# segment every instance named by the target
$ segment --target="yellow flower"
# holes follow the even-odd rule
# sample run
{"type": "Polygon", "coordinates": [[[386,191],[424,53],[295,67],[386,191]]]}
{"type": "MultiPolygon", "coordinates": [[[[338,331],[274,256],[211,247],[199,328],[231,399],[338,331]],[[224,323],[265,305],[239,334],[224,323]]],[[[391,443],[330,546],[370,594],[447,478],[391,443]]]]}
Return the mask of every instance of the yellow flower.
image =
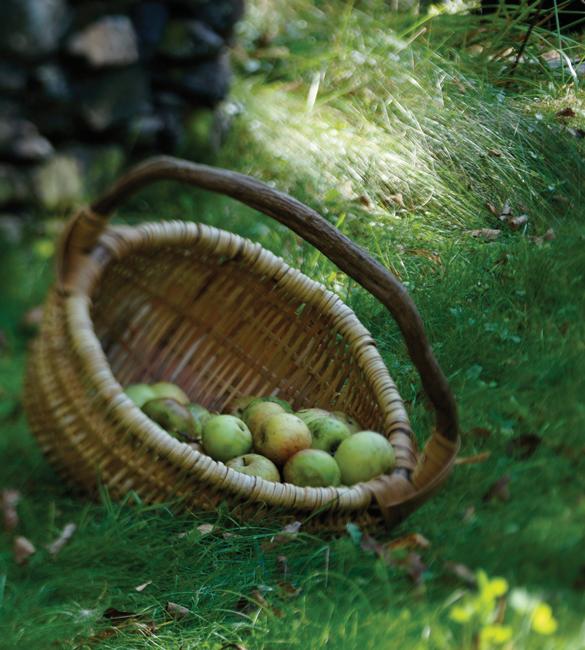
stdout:
{"type": "Polygon", "coordinates": [[[449,616],[454,621],[458,623],[465,623],[469,621],[472,617],[474,613],[472,607],[456,605],[451,608],[449,616]]]}
{"type": "Polygon", "coordinates": [[[558,624],[552,613],[551,607],[545,603],[540,603],[535,607],[532,617],[532,629],[539,634],[546,635],[550,635],[555,633],[558,627],[558,624]]]}
{"type": "Polygon", "coordinates": [[[504,578],[498,577],[491,579],[489,579],[486,573],[482,570],[477,572],[477,580],[479,589],[482,596],[489,598],[487,599],[496,598],[502,596],[508,591],[508,583],[504,578]]]}
{"type": "Polygon", "coordinates": [[[508,626],[504,626],[496,624],[483,627],[480,632],[480,635],[482,643],[493,643],[497,645],[500,645],[508,641],[512,638],[513,632],[512,628],[508,626]]]}

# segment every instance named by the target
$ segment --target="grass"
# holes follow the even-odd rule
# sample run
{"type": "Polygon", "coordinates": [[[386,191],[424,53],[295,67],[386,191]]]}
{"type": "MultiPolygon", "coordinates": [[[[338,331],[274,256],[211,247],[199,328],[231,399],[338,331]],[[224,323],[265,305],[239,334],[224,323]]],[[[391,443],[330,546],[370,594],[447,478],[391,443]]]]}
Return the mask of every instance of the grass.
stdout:
{"type": "MultiPolygon", "coordinates": [[[[526,59],[511,76],[512,59],[501,46],[518,47],[522,24],[498,17],[482,26],[471,16],[395,17],[375,2],[257,2],[251,6],[241,37],[234,101],[244,106],[215,162],[259,176],[314,206],[403,279],[419,307],[435,350],[457,395],[463,430],[463,457],[490,451],[485,462],[459,466],[445,489],[393,532],[376,535],[381,542],[416,530],[432,543],[419,552],[426,567],[421,584],[414,584],[403,567],[385,563],[359,545],[359,531],[333,539],[301,534],[283,544],[271,543],[275,527],[252,528],[231,520],[229,511],[176,517],[169,506],[148,506],[132,493],[123,504],[113,504],[105,493],[98,504],[67,492],[41,456],[27,430],[18,402],[28,337],[19,324],[24,311],[40,302],[50,280],[51,236],[36,234],[20,246],[0,248],[1,326],[8,343],[0,356],[0,485],[22,490],[19,531],[39,548],[25,568],[13,564],[10,537],[0,532],[0,648],[220,648],[239,643],[248,648],[476,648],[480,629],[483,648],[492,648],[488,586],[481,606],[464,625],[451,620],[454,604],[468,603],[472,592],[445,567],[451,561],[507,579],[512,594],[502,624],[513,630],[505,648],[584,649],[584,555],[585,302],[582,297],[585,264],[583,214],[584,146],[566,127],[583,125],[583,92],[565,68],[553,70],[539,63],[539,53],[558,44],[557,35],[538,31],[526,49],[526,59]],[[530,615],[511,606],[527,595],[551,605],[559,630],[546,636],[531,629],[530,615]],[[79,526],[75,536],[54,560],[43,548],[71,520],[79,526]],[[484,494],[502,476],[509,476],[510,500],[485,502],[484,494]],[[497,218],[506,201],[515,215],[527,214],[528,222],[516,232],[497,218]],[[164,612],[168,600],[192,611],[179,621],[164,612]],[[502,230],[495,242],[472,237],[469,231],[484,228],[502,230]],[[137,615],[124,621],[103,618],[110,607],[137,615]],[[528,456],[518,444],[537,434],[535,452],[528,456]],[[556,111],[571,106],[576,117],[557,119],[556,111]],[[206,522],[216,526],[211,534],[202,534],[198,527],[206,522]],[[537,241],[550,227],[555,231],[553,241],[537,241]],[[134,587],[152,581],[142,592],[134,587]]],[[[250,236],[340,293],[373,334],[409,408],[416,432],[422,441],[432,424],[415,374],[387,312],[368,295],[282,227],[231,201],[163,184],[131,202],[120,216],[130,221],[159,215],[197,219],[250,236]]],[[[572,57],[584,56],[579,42],[563,36],[559,45],[572,57]]]]}

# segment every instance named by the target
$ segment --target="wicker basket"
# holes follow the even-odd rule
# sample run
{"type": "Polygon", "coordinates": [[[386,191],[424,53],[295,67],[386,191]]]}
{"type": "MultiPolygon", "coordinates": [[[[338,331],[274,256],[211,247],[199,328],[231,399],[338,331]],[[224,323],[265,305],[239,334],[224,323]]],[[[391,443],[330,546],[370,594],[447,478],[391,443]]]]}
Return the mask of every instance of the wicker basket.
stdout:
{"type": "Polygon", "coordinates": [[[456,409],[452,394],[427,342],[420,318],[404,288],[390,273],[310,208],[248,176],[160,156],[133,169],[93,206],[80,210],[67,226],[58,255],[57,280],[47,300],[41,331],[30,355],[24,400],[32,430],[52,464],[72,483],[94,494],[101,483],[116,497],[133,490],[146,502],[173,500],[187,508],[213,510],[224,500],[239,519],[287,522],[298,518],[314,529],[340,530],[350,520],[368,528],[396,523],[424,501],[447,479],[459,446],[456,409]],[[394,473],[350,487],[304,488],[285,483],[275,483],[236,472],[168,435],[136,407],[125,395],[122,387],[130,383],[166,380],[179,384],[193,400],[220,412],[240,395],[273,393],[291,401],[296,409],[316,406],[346,411],[368,428],[383,432],[396,447],[398,462],[394,473]],[[150,223],[133,228],[108,226],[108,217],[118,204],[146,184],[170,178],[230,196],[280,221],[312,244],[383,303],[397,320],[426,392],[437,413],[436,427],[422,453],[418,453],[404,405],[368,331],[338,297],[250,240],[201,224],[182,222],[150,223]]]}

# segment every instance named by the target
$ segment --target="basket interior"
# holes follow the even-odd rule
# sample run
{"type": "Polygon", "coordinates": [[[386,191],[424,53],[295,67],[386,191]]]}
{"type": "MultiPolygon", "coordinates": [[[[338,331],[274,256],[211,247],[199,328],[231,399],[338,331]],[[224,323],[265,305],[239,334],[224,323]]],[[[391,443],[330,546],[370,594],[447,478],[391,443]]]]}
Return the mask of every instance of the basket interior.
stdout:
{"type": "MultiPolygon", "coordinates": [[[[294,408],[319,407],[343,411],[353,416],[365,427],[380,431],[389,426],[353,345],[347,338],[347,320],[324,305],[325,289],[280,262],[277,273],[263,272],[238,255],[226,256],[195,244],[188,246],[149,245],[132,249],[122,258],[109,263],[95,288],[92,309],[94,327],[115,377],[123,387],[134,382],[168,380],[180,385],[193,400],[219,412],[240,395],[277,395],[292,402],[294,408]],[[286,272],[293,272],[305,281],[299,284],[279,281],[286,272]]],[[[361,327],[350,312],[350,320],[361,327]]]]}

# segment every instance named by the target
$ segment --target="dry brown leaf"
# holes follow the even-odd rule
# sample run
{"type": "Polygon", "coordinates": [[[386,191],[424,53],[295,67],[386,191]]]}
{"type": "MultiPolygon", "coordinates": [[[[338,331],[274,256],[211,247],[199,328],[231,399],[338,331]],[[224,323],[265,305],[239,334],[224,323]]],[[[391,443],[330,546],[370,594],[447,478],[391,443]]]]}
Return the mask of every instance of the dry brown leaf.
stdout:
{"type": "Polygon", "coordinates": [[[15,562],[19,565],[23,565],[27,562],[29,557],[36,553],[36,548],[28,539],[22,536],[18,536],[14,538],[13,547],[13,553],[15,562]]]}
{"type": "Polygon", "coordinates": [[[198,526],[197,525],[197,529],[202,536],[208,535],[209,534],[213,532],[215,527],[213,524],[203,524],[198,526]]]}
{"type": "Polygon", "coordinates": [[[474,572],[470,568],[465,565],[461,563],[450,562],[446,562],[444,566],[447,571],[469,586],[472,587],[476,587],[477,583],[476,577],[474,572]]]}
{"type": "Polygon", "coordinates": [[[475,427],[468,432],[474,437],[479,438],[485,440],[491,436],[491,430],[484,427],[475,427]]]}
{"type": "Polygon", "coordinates": [[[570,107],[567,107],[560,110],[556,113],[556,116],[560,118],[572,118],[576,116],[576,112],[570,107]]]}
{"type": "Polygon", "coordinates": [[[77,528],[75,522],[66,524],[58,538],[48,545],[46,547],[48,551],[52,556],[56,556],[61,550],[70,540],[74,534],[77,528]]]}
{"type": "Polygon", "coordinates": [[[478,229],[467,231],[472,237],[478,238],[482,239],[486,241],[494,241],[500,236],[501,232],[499,229],[481,228],[483,229],[478,229]]]}
{"type": "Polygon", "coordinates": [[[519,229],[528,222],[528,216],[524,214],[519,216],[510,218],[507,223],[514,231],[519,229]]]}
{"type": "Polygon", "coordinates": [[[123,611],[113,607],[104,610],[103,617],[111,621],[116,625],[120,623],[139,616],[137,613],[133,612],[123,611]]]}
{"type": "Polygon", "coordinates": [[[486,202],[486,206],[490,213],[495,216],[499,216],[500,212],[498,210],[495,206],[495,205],[489,202],[486,202]]]}
{"type": "Polygon", "coordinates": [[[530,434],[523,434],[512,439],[507,445],[506,450],[509,455],[520,460],[525,460],[532,456],[542,441],[542,438],[536,434],[528,433],[530,434]]]}
{"type": "Polygon", "coordinates": [[[554,240],[556,236],[553,228],[549,228],[545,233],[543,236],[543,240],[546,241],[550,241],[554,240]]]}
{"type": "Polygon", "coordinates": [[[405,559],[397,564],[406,570],[407,573],[414,584],[419,585],[423,583],[423,575],[427,568],[419,554],[411,552],[407,555],[405,559]]]}
{"type": "Polygon", "coordinates": [[[463,457],[459,457],[455,459],[455,465],[461,465],[482,463],[489,459],[491,455],[491,451],[486,451],[471,456],[463,457]]]}
{"type": "Polygon", "coordinates": [[[296,587],[290,583],[285,581],[281,581],[277,583],[282,597],[287,598],[293,598],[297,596],[301,593],[302,589],[298,587],[296,587]]]}
{"type": "Polygon", "coordinates": [[[488,149],[487,152],[490,156],[497,157],[501,157],[504,155],[503,154],[500,150],[496,149],[488,149]]]}
{"type": "Polygon", "coordinates": [[[393,551],[400,549],[411,548],[421,548],[425,549],[431,547],[431,542],[421,534],[417,533],[411,533],[391,541],[386,544],[386,548],[393,551]]]}
{"type": "Polygon", "coordinates": [[[497,499],[504,502],[510,499],[509,485],[510,481],[510,475],[504,475],[493,484],[486,493],[483,498],[483,501],[488,502],[494,499],[497,499]]]}
{"type": "Polygon", "coordinates": [[[135,587],[135,591],[140,592],[145,591],[143,590],[151,584],[152,584],[152,580],[149,580],[135,587]]]}
{"type": "Polygon", "coordinates": [[[295,538],[298,534],[302,525],[301,521],[295,521],[291,523],[283,527],[283,528],[278,534],[271,538],[268,547],[278,544],[287,542],[295,538]]]}
{"type": "Polygon", "coordinates": [[[406,205],[405,205],[402,193],[395,193],[397,194],[392,194],[387,197],[388,199],[403,209],[406,209],[406,205]]]}
{"type": "Polygon", "coordinates": [[[411,249],[406,249],[407,253],[425,258],[437,265],[442,265],[442,261],[438,253],[426,249],[416,248],[411,249]]]}
{"type": "Polygon", "coordinates": [[[12,489],[6,489],[2,491],[1,507],[2,511],[4,528],[6,532],[12,532],[18,526],[19,520],[17,509],[18,504],[21,498],[21,494],[18,490],[12,489]]]}
{"type": "Polygon", "coordinates": [[[191,613],[188,608],[173,602],[168,601],[165,607],[165,611],[174,618],[179,619],[186,617],[187,615],[191,613]]]}

